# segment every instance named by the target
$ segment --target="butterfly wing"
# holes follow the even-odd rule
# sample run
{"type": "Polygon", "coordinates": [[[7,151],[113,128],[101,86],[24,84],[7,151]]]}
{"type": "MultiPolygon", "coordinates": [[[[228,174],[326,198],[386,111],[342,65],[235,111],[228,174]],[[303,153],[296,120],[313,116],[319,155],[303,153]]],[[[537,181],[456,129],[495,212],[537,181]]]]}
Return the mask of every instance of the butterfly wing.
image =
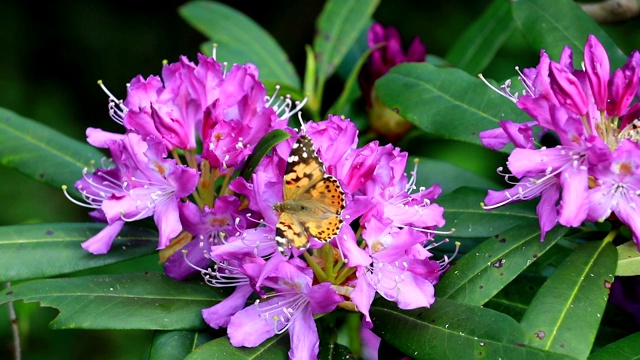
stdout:
{"type": "Polygon", "coordinates": [[[330,175],[324,175],[323,179],[315,184],[309,191],[310,195],[313,200],[310,210],[316,212],[318,216],[309,216],[305,226],[309,234],[319,240],[324,241],[330,240],[337,235],[344,220],[340,216],[345,207],[345,195],[337,179],[330,175]]]}
{"type": "Polygon", "coordinates": [[[279,251],[284,254],[286,249],[292,246],[302,250],[306,249],[309,245],[309,234],[321,241],[327,241],[336,236],[343,222],[340,216],[345,206],[345,195],[337,179],[330,175],[325,174],[324,165],[317,155],[312,141],[307,135],[301,135],[293,145],[287,164],[283,184],[283,201],[273,206],[280,214],[276,228],[276,239],[279,251]]]}
{"type": "Polygon", "coordinates": [[[275,238],[277,243],[278,250],[283,254],[285,254],[286,250],[292,247],[302,250],[305,250],[309,245],[309,239],[304,226],[298,218],[293,214],[284,212],[280,214],[276,228],[276,234],[275,238]]]}
{"type": "Polygon", "coordinates": [[[324,178],[324,165],[317,155],[312,140],[306,135],[301,135],[296,141],[293,146],[286,167],[283,185],[284,201],[299,198],[308,194],[309,189],[324,178]]]}

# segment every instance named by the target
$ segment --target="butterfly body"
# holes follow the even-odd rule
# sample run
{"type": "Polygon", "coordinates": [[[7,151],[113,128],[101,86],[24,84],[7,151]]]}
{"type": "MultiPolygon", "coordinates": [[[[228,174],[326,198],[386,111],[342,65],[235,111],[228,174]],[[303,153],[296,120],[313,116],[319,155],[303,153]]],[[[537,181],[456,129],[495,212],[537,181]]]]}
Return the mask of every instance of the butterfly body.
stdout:
{"type": "Polygon", "coordinates": [[[280,214],[276,228],[276,240],[278,244],[278,248],[283,255],[291,246],[303,250],[309,246],[309,235],[321,241],[328,241],[337,235],[343,222],[340,216],[345,207],[345,195],[337,179],[325,172],[324,166],[316,152],[311,139],[303,134],[294,144],[287,162],[283,184],[283,201],[275,204],[273,208],[280,214]]]}

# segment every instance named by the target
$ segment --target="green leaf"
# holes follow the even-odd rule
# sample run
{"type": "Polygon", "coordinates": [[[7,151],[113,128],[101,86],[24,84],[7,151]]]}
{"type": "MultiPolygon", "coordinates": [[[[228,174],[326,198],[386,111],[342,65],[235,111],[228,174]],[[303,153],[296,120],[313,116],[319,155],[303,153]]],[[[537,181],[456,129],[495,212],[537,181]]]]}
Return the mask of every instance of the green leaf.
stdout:
{"type": "MultiPolygon", "coordinates": [[[[475,187],[483,189],[492,188],[500,188],[500,185],[476,173],[454,165],[448,162],[422,157],[414,157],[418,161],[417,172],[417,186],[429,187],[437,183],[442,189],[443,193],[449,193],[459,188],[472,185],[475,187]]],[[[406,170],[408,173],[413,172],[415,163],[408,161],[406,170]]]]}
{"type": "Polygon", "coordinates": [[[524,223],[529,223],[537,218],[535,211],[535,204],[531,202],[522,202],[512,204],[489,211],[483,210],[480,204],[486,195],[486,190],[463,187],[437,198],[437,203],[445,208],[444,216],[447,227],[452,227],[457,230],[447,237],[459,237],[463,238],[478,237],[487,238],[505,230],[524,223]]]}
{"type": "Polygon", "coordinates": [[[528,335],[528,344],[538,348],[568,355],[583,359],[588,356],[606,305],[610,285],[613,280],[617,258],[615,247],[608,241],[592,241],[583,245],[567,258],[549,278],[535,296],[520,323],[528,335]]]}
{"type": "Polygon", "coordinates": [[[590,360],[636,360],[640,359],[640,332],[638,332],[606,346],[600,349],[587,358],[590,360]]]}
{"type": "Polygon", "coordinates": [[[441,297],[472,305],[482,305],[495,295],[563,236],[567,229],[563,227],[557,227],[546,234],[545,242],[540,242],[540,229],[537,221],[517,226],[490,238],[460,258],[444,275],[436,287],[436,293],[441,297]]]}
{"type": "Polygon", "coordinates": [[[317,73],[319,81],[322,83],[333,74],[351,47],[370,20],[373,13],[379,4],[379,0],[328,0],[317,20],[316,25],[317,31],[314,38],[313,47],[317,61],[317,73]]]}
{"type": "Polygon", "coordinates": [[[11,281],[36,278],[49,277],[86,269],[98,267],[154,253],[157,246],[158,234],[154,231],[133,226],[125,226],[116,238],[108,254],[96,256],[81,248],[81,243],[97,233],[104,228],[107,224],[87,223],[55,223],[51,224],[20,225],[0,227],[0,281],[11,281]]]}
{"type": "Polygon", "coordinates": [[[453,68],[439,68],[427,63],[405,63],[394,67],[384,76],[376,81],[375,87],[383,103],[404,118],[425,131],[441,138],[463,141],[480,145],[478,134],[482,131],[499,127],[499,120],[507,119],[518,122],[530,121],[530,118],[510,101],[492,90],[478,78],[472,76],[461,70],[453,68]]]}
{"type": "Polygon", "coordinates": [[[252,153],[247,160],[245,165],[240,175],[247,181],[249,181],[251,176],[262,159],[275,145],[291,137],[291,135],[283,130],[277,129],[270,132],[264,136],[254,148],[252,153]]]}
{"type": "Polygon", "coordinates": [[[347,104],[357,99],[361,94],[358,82],[358,76],[362,67],[374,49],[367,49],[361,56],[356,63],[349,74],[342,91],[339,97],[329,110],[327,114],[343,114],[347,108],[347,104]]]}
{"type": "Polygon", "coordinates": [[[148,359],[151,360],[164,360],[183,359],[197,347],[211,340],[212,336],[207,332],[183,331],[159,331],[155,334],[148,359]]]}
{"type": "Polygon", "coordinates": [[[347,347],[343,345],[337,343],[333,344],[326,344],[321,342],[318,357],[318,359],[327,359],[338,360],[342,359],[347,360],[353,360],[354,358],[352,351],[347,347]]]}
{"type": "Polygon", "coordinates": [[[618,254],[618,262],[615,275],[620,276],[631,276],[640,275],[640,253],[638,250],[638,245],[633,241],[629,241],[621,245],[617,246],[618,254]]]}
{"type": "MultiPolygon", "coordinates": [[[[300,88],[300,81],[287,55],[271,35],[247,16],[228,6],[220,3],[209,1],[191,1],[179,7],[179,14],[193,27],[218,45],[217,52],[217,58],[221,61],[225,61],[231,64],[236,63],[243,64],[249,62],[254,64],[259,68],[261,80],[273,80],[296,88],[300,88]]],[[[211,43],[204,45],[202,51],[208,54],[212,53],[211,43]]]]}
{"type": "Polygon", "coordinates": [[[525,346],[526,336],[516,321],[505,315],[489,309],[468,305],[445,299],[438,298],[430,309],[399,310],[393,302],[380,298],[373,302],[370,312],[374,325],[372,330],[383,339],[412,358],[417,359],[471,359],[475,358],[498,359],[566,359],[567,357],[544,352],[537,349],[525,346]]]}
{"type": "Polygon", "coordinates": [[[470,74],[476,74],[483,70],[490,62],[511,32],[515,26],[509,2],[502,0],[494,0],[490,6],[483,12],[477,20],[472,23],[458,39],[449,50],[446,56],[447,61],[470,74]]]}
{"type": "Polygon", "coordinates": [[[50,326],[55,329],[81,328],[86,329],[139,329],[162,330],[185,330],[198,329],[206,327],[200,311],[226,298],[228,294],[216,288],[212,288],[201,281],[181,282],[170,278],[161,273],[146,272],[142,273],[34,280],[15,285],[3,291],[3,295],[0,299],[0,304],[11,301],[40,302],[42,306],[54,307],[60,311],[59,316],[51,322],[50,326]]]}
{"type": "Polygon", "coordinates": [[[526,273],[522,273],[512,281],[493,297],[482,306],[489,308],[507,315],[518,321],[522,318],[535,294],[547,278],[537,275],[533,275],[526,273]]]}
{"type": "Polygon", "coordinates": [[[571,47],[573,51],[574,67],[582,69],[581,63],[583,59],[583,49],[589,34],[595,35],[602,44],[608,53],[612,68],[619,68],[626,62],[627,58],[603,29],[572,0],[520,0],[511,2],[514,18],[526,41],[535,49],[544,49],[552,59],[557,60],[565,46],[571,47]]]}
{"type": "Polygon", "coordinates": [[[13,168],[26,175],[39,181],[59,188],[63,185],[68,185],[70,193],[79,196],[78,192],[73,188],[73,184],[82,177],[82,170],[87,167],[91,167],[93,163],[100,163],[101,159],[105,157],[99,150],[87,144],[68,137],[49,127],[0,107],[0,161],[3,165],[13,168]]]}
{"type": "Polygon", "coordinates": [[[290,349],[288,332],[266,339],[262,344],[252,348],[242,347],[235,347],[229,343],[229,337],[222,337],[209,342],[194,350],[185,360],[204,360],[215,359],[223,355],[225,360],[240,360],[249,359],[258,360],[263,359],[267,360],[274,359],[285,359],[290,349]]]}

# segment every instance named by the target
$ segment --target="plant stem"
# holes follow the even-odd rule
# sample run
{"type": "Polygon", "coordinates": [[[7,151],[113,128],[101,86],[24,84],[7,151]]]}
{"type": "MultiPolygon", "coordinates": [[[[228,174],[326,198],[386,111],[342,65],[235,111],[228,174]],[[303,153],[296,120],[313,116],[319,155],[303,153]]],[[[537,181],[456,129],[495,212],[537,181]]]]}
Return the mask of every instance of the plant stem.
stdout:
{"type": "MultiPolygon", "coordinates": [[[[21,346],[19,330],[18,323],[13,301],[8,302],[9,315],[12,329],[13,340],[14,360],[21,360],[21,346]]],[[[6,282],[6,288],[10,288],[11,284],[10,282],[6,282]]]]}

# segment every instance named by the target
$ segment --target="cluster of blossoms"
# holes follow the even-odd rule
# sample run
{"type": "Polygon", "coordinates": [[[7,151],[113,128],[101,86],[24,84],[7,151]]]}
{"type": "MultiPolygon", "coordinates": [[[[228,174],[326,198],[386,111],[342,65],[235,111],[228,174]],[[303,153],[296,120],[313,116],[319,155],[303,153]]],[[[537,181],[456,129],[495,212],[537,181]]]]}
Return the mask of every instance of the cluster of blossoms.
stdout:
{"type": "Polygon", "coordinates": [[[520,79],[526,89],[521,96],[511,94],[508,82],[499,91],[535,120],[527,123],[500,121],[500,128],[482,132],[480,138],[484,146],[493,149],[500,149],[511,142],[516,146],[508,158],[509,172],[519,179],[512,188],[505,191],[489,191],[483,205],[487,210],[513,202],[527,200],[541,196],[537,209],[542,237],[558,223],[571,227],[577,227],[584,221],[602,221],[616,218],[631,229],[634,241],[640,246],[640,156],[639,131],[640,103],[633,101],[640,93],[640,54],[634,50],[624,66],[611,74],[609,60],[605,50],[592,34],[585,44],[583,70],[573,68],[572,50],[566,46],[558,62],[551,61],[546,53],[542,50],[539,66],[523,70],[520,79]],[[559,146],[536,148],[534,141],[534,127],[557,135],[559,146]]]}
{"type": "Polygon", "coordinates": [[[345,194],[344,222],[338,234],[326,244],[311,238],[310,252],[289,249],[291,254],[281,254],[275,239],[278,216],[273,206],[283,200],[283,180],[290,152],[298,133],[287,125],[289,117],[304,105],[285,98],[268,97],[255,67],[250,64],[229,66],[199,54],[197,65],[182,57],[179,62],[164,65],[161,76],[137,77],[129,83],[126,99],[120,102],[109,93],[111,116],[125,127],[124,135],[91,128],[87,130],[89,144],[110,150],[112,160],[102,168],[86,173],[74,186],[83,196],[94,218],[107,223],[105,229],[81,245],[94,254],[105,254],[125,223],[153,216],[159,232],[158,249],[165,249],[165,273],[179,281],[200,272],[211,286],[236,288],[229,297],[212,307],[202,311],[205,321],[214,328],[226,327],[233,346],[256,346],[275,334],[289,330],[291,341],[290,358],[317,358],[319,342],[313,316],[330,312],[337,307],[359,311],[364,315],[363,331],[371,339],[369,309],[376,293],[406,309],[430,306],[434,301],[434,285],[448,265],[448,259],[434,261],[429,250],[435,246],[434,235],[444,225],[443,208],[433,202],[440,193],[440,187],[415,188],[415,175],[406,176],[407,154],[390,145],[380,146],[376,141],[358,149],[357,129],[350,120],[331,115],[326,121],[306,123],[302,130],[313,142],[327,173],[336,178],[345,194]],[[260,162],[250,176],[237,176],[259,141],[272,130],[284,131],[292,137],[279,143],[260,162]]]}
{"type": "Polygon", "coordinates": [[[419,38],[415,37],[405,53],[402,47],[402,39],[397,29],[391,26],[385,27],[378,23],[373,23],[367,34],[367,42],[371,52],[370,56],[359,74],[359,80],[362,91],[366,109],[372,131],[391,141],[397,140],[411,128],[412,124],[382,103],[374,87],[375,81],[384,75],[393,67],[401,63],[414,62],[424,62],[426,58],[426,48],[419,38]]]}

